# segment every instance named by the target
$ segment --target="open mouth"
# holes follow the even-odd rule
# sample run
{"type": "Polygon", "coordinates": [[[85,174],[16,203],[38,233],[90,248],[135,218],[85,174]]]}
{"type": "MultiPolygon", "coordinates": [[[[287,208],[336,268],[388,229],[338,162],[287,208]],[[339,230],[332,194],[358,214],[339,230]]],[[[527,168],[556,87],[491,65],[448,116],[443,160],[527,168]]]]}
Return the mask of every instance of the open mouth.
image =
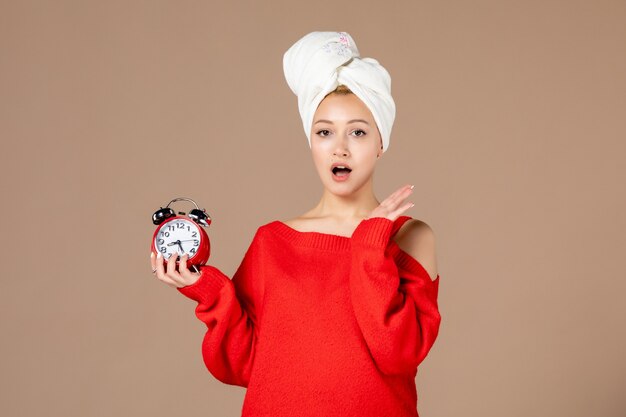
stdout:
{"type": "Polygon", "coordinates": [[[341,179],[347,178],[352,170],[352,169],[349,168],[344,166],[336,166],[332,168],[332,170],[333,176],[337,178],[343,178],[341,179]]]}
{"type": "Polygon", "coordinates": [[[333,174],[340,177],[345,176],[346,176],[352,171],[351,169],[346,167],[342,167],[338,166],[339,167],[334,167],[332,170],[333,174]]]}

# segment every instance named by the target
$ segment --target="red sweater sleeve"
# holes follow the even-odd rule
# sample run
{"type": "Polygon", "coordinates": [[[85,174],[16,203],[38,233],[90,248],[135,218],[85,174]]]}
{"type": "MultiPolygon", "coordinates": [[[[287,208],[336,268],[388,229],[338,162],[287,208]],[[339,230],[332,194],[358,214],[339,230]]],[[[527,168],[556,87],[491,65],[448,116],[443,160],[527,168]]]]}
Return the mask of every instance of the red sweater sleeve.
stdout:
{"type": "Polygon", "coordinates": [[[415,374],[418,366],[428,353],[437,336],[441,319],[438,309],[437,299],[439,279],[433,281],[421,265],[414,265],[400,276],[399,270],[388,248],[394,222],[386,218],[374,217],[362,221],[354,231],[351,240],[351,261],[350,284],[351,298],[356,318],[370,352],[380,371],[386,374],[415,374]]]}
{"type": "Polygon", "coordinates": [[[202,343],[202,356],[207,369],[219,380],[228,384],[247,387],[254,358],[257,334],[255,302],[260,284],[251,273],[253,268],[252,264],[255,248],[254,239],[238,269],[231,280],[217,268],[209,265],[202,266],[200,278],[193,284],[177,289],[184,295],[198,302],[195,312],[196,316],[208,327],[202,343]]]}

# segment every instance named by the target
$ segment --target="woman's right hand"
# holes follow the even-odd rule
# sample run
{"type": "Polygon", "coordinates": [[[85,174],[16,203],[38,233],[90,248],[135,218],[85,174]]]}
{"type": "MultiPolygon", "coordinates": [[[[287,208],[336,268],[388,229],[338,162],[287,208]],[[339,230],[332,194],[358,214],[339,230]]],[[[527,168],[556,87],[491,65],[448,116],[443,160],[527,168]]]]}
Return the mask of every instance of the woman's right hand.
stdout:
{"type": "Polygon", "coordinates": [[[182,256],[179,262],[177,271],[176,264],[178,253],[172,254],[170,258],[172,261],[167,263],[167,266],[164,265],[164,259],[160,252],[156,256],[154,252],[151,252],[151,264],[153,272],[157,278],[172,287],[179,288],[193,284],[198,280],[201,274],[200,272],[192,272],[187,267],[188,253],[182,256]]]}

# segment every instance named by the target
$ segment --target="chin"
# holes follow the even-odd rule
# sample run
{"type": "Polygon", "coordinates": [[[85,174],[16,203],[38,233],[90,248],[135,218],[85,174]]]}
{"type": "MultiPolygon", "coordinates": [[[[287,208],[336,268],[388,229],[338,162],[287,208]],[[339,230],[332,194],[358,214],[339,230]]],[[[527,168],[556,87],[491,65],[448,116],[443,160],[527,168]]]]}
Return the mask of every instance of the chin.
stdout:
{"type": "Polygon", "coordinates": [[[321,181],[327,191],[335,195],[344,197],[349,196],[353,194],[359,190],[364,184],[355,179],[351,179],[345,182],[336,182],[331,179],[327,182],[321,181]]]}
{"type": "Polygon", "coordinates": [[[341,197],[347,197],[353,194],[355,190],[352,187],[343,189],[336,189],[337,187],[333,188],[328,188],[328,191],[334,195],[341,197]]]}

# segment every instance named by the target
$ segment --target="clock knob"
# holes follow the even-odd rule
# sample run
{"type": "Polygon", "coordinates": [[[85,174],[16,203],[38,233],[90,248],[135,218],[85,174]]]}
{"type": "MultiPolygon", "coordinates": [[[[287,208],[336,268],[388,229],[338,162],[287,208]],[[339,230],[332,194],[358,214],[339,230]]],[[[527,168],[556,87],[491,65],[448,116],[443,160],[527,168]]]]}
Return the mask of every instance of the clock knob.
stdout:
{"type": "Polygon", "coordinates": [[[196,208],[191,210],[188,215],[191,219],[197,223],[202,225],[203,226],[208,226],[211,222],[211,218],[207,215],[205,210],[196,208]]]}
{"type": "Polygon", "coordinates": [[[159,225],[160,224],[167,219],[171,217],[175,216],[175,211],[168,207],[164,208],[161,208],[154,213],[152,217],[152,220],[155,225],[159,225]]]}

